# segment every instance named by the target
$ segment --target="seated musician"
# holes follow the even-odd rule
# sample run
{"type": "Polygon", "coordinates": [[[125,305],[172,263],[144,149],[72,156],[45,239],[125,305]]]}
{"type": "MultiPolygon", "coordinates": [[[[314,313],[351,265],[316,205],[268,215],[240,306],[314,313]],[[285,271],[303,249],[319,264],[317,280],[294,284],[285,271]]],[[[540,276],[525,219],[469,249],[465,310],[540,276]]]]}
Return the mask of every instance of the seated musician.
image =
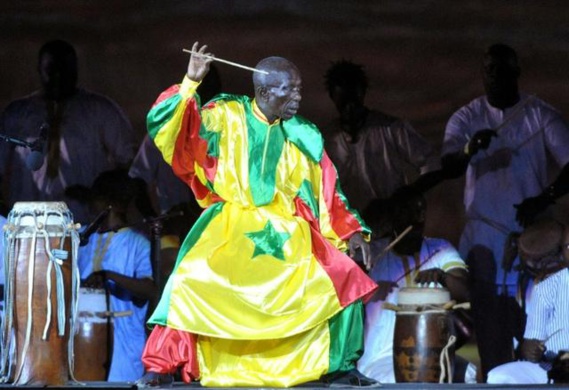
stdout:
{"type": "Polygon", "coordinates": [[[113,382],[134,381],[144,374],[141,358],[146,339],[145,323],[149,301],[157,297],[157,291],[152,278],[152,268],[150,256],[150,242],[146,237],[126,225],[126,215],[128,206],[134,196],[134,190],[126,170],[116,170],[101,173],[95,180],[91,192],[90,207],[96,216],[111,205],[111,211],[98,230],[90,236],[86,245],[79,247],[78,264],[80,270],[82,287],[106,288],[110,295],[110,311],[125,314],[114,318],[113,337],[113,348],[108,380],[113,382]]]}
{"type": "Polygon", "coordinates": [[[488,383],[499,384],[545,384],[552,375],[551,367],[560,351],[569,349],[569,328],[566,323],[569,316],[569,251],[569,228],[554,220],[546,219],[527,227],[518,239],[518,251],[522,265],[533,277],[534,288],[529,295],[527,306],[527,321],[523,339],[520,346],[520,361],[512,362],[493,368],[488,375],[488,383]]]}
{"type": "MultiPolygon", "coordinates": [[[[384,302],[396,304],[398,289],[404,287],[444,287],[448,289],[452,300],[459,302],[468,301],[467,274],[466,265],[454,247],[444,239],[426,237],[423,235],[426,207],[426,201],[420,193],[406,188],[397,191],[391,198],[398,201],[373,200],[363,216],[373,230],[374,236],[371,245],[373,265],[369,275],[379,284],[379,290],[370,302],[366,304],[366,316],[364,332],[364,353],[358,363],[358,369],[365,375],[384,383],[394,383],[393,344],[396,317],[395,312],[382,307],[384,302]],[[413,227],[407,234],[402,234],[409,226],[413,227]],[[385,237],[381,237],[383,232],[391,232],[385,237]]],[[[457,357],[453,382],[475,382],[476,374],[475,366],[457,357]]]]}

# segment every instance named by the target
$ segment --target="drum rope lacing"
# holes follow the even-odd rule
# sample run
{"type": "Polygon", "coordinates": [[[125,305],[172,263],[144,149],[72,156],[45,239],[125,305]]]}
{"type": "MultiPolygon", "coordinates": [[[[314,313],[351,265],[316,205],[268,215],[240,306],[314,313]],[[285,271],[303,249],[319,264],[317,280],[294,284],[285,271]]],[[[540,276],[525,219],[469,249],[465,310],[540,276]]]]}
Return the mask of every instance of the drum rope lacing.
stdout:
{"type": "MultiPolygon", "coordinates": [[[[79,236],[76,226],[70,222],[72,218],[70,212],[61,204],[53,203],[60,206],[57,210],[48,210],[45,203],[42,209],[26,209],[20,214],[14,211],[9,217],[11,222],[7,228],[4,237],[6,250],[4,255],[6,282],[15,280],[15,264],[8,259],[14,259],[16,254],[16,238],[23,236],[29,238],[29,231],[24,228],[24,234],[17,230],[23,217],[32,217],[34,221],[28,269],[28,284],[27,321],[24,345],[22,349],[22,358],[13,381],[17,382],[21,376],[31,339],[33,315],[33,283],[36,259],[36,246],[38,237],[44,238],[45,252],[49,259],[48,268],[45,276],[47,289],[46,300],[46,321],[43,332],[42,340],[46,340],[51,326],[52,306],[51,298],[52,292],[52,275],[55,271],[56,286],[57,324],[58,336],[65,336],[67,317],[65,302],[65,288],[62,267],[69,254],[64,248],[66,237],[71,237],[72,250],[71,269],[72,280],[70,314],[69,322],[70,334],[68,346],[68,363],[70,370],[70,377],[74,381],[73,372],[74,359],[73,336],[75,327],[77,308],[77,299],[79,291],[79,271],[76,262],[79,244],[79,236]],[[62,234],[59,249],[52,249],[49,238],[51,233],[47,230],[49,216],[54,216],[61,220],[58,232],[62,234]]],[[[2,320],[2,340],[1,371],[2,375],[0,382],[7,382],[11,379],[14,359],[16,346],[13,328],[14,304],[14,292],[13,283],[6,283],[7,288],[5,314],[2,320]]]]}
{"type": "Polygon", "coordinates": [[[439,379],[439,383],[444,383],[444,379],[448,372],[447,382],[452,384],[452,363],[451,359],[449,355],[449,349],[455,344],[456,340],[456,336],[451,335],[448,342],[444,348],[442,349],[440,357],[439,362],[441,369],[441,373],[439,379]]]}

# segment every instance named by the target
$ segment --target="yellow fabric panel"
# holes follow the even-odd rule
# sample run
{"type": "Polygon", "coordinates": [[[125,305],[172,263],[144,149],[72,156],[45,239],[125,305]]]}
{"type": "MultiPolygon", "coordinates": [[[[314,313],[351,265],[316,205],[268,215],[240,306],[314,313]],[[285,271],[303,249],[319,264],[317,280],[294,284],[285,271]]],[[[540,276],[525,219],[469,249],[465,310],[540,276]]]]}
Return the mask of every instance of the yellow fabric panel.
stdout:
{"type": "Polygon", "coordinates": [[[245,209],[238,205],[227,203],[219,214],[211,221],[189,253],[179,264],[175,274],[168,280],[172,285],[168,326],[194,333],[222,338],[245,339],[272,339],[300,333],[323,322],[341,310],[334,286],[311,252],[309,227],[307,221],[281,213],[278,203],[267,207],[245,209]],[[255,250],[255,244],[245,234],[262,230],[270,220],[276,231],[287,233],[290,237],[283,246],[284,261],[266,254],[251,257],[255,250]]]}
{"type": "Polygon", "coordinates": [[[176,109],[171,119],[159,130],[154,139],[155,144],[162,154],[165,161],[171,166],[172,162],[177,136],[178,137],[185,109],[185,104],[179,104],[176,109]]]}
{"type": "Polygon", "coordinates": [[[256,341],[242,340],[232,340],[204,337],[198,337],[198,357],[201,375],[200,385],[211,387],[288,387],[318,379],[328,371],[329,361],[330,339],[328,323],[324,322],[311,330],[285,339],[256,341]]]}
{"type": "MultiPolygon", "coordinates": [[[[217,161],[216,177],[213,183],[215,192],[223,199],[245,205],[252,205],[253,201],[249,190],[248,147],[247,132],[242,129],[245,118],[245,112],[242,105],[236,101],[229,101],[216,104],[215,108],[202,110],[202,117],[203,125],[210,131],[220,133],[219,144],[219,157],[217,161]],[[227,125],[222,129],[214,127],[218,123],[223,123],[227,125]]],[[[205,184],[205,176],[201,169],[196,169],[199,179],[205,184]]]]}
{"type": "MultiPolygon", "coordinates": [[[[172,163],[176,140],[180,131],[183,116],[187,105],[183,102],[178,104],[172,117],[159,131],[156,135],[154,139],[155,144],[161,152],[166,162],[171,165],[172,163]]],[[[185,76],[178,92],[183,101],[195,96],[196,88],[201,84],[191,80],[185,76]]]]}

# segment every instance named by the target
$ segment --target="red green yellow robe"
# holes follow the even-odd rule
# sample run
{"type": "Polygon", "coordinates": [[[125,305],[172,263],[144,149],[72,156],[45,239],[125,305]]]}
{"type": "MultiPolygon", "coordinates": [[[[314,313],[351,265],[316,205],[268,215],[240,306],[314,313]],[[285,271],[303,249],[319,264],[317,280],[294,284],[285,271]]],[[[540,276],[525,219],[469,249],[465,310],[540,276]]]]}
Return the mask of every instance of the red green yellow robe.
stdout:
{"type": "MultiPolygon", "coordinates": [[[[269,124],[254,101],[244,96],[220,95],[202,108],[195,91],[198,83],[185,78],[182,84],[173,86],[160,95],[147,116],[149,134],[174,172],[192,188],[199,203],[205,210],[182,244],[175,267],[149,323],[192,334],[194,362],[190,377],[199,377],[203,386],[269,386],[286,387],[321,378],[323,374],[351,369],[362,350],[363,332],[361,300],[367,298],[377,287],[344,252],[349,238],[357,232],[368,234],[368,229],[357,213],[350,209],[339,187],[336,171],[324,150],[322,138],[315,125],[299,116],[269,124]]],[[[147,343],[144,360],[150,361],[152,352],[147,343]]],[[[154,338],[155,350],[161,348],[154,338]]]]}

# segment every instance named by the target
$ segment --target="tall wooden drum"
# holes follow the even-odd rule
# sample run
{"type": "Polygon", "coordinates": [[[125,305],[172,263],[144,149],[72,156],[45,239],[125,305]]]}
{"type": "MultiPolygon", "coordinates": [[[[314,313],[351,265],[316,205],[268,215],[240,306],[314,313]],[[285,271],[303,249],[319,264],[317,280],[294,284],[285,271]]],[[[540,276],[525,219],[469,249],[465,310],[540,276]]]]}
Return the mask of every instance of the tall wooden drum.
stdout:
{"type": "Polygon", "coordinates": [[[449,342],[454,334],[451,318],[444,306],[451,300],[448,290],[439,288],[402,288],[398,294],[398,309],[396,315],[393,350],[394,368],[396,382],[431,382],[436,383],[442,381],[441,373],[444,369],[447,379],[452,376],[454,357],[454,346],[449,342]]]}
{"type": "Polygon", "coordinates": [[[5,305],[5,315],[2,322],[2,347],[1,358],[2,381],[20,385],[63,385],[69,382],[72,345],[69,341],[74,319],[79,277],[76,263],[79,237],[70,212],[64,202],[17,202],[9,213],[4,235],[5,249],[4,263],[6,276],[5,305]]]}

